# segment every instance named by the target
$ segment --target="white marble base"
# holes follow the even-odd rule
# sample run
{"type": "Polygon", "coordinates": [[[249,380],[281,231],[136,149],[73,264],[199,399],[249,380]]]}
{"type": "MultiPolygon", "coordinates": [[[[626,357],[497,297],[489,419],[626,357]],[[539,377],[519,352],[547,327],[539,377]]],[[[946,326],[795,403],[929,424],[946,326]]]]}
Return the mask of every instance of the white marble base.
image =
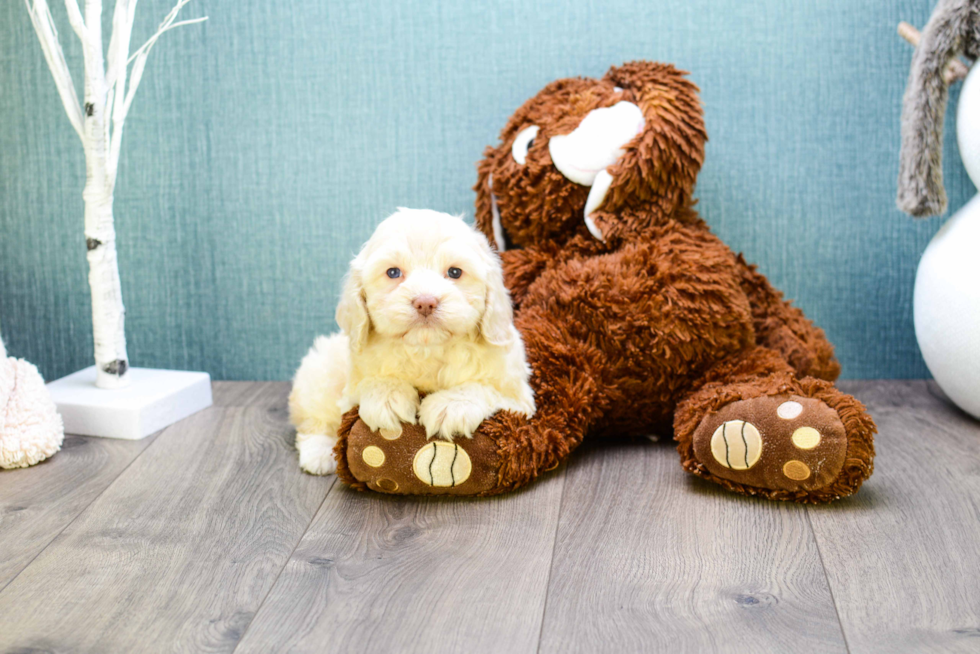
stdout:
{"type": "Polygon", "coordinates": [[[47,386],[63,419],[65,433],[92,436],[135,440],[143,438],[211,405],[212,397],[210,377],[207,373],[136,368],[129,370],[130,384],[124,388],[109,390],[100,389],[95,386],[96,369],[92,366],[50,383],[47,386]]]}

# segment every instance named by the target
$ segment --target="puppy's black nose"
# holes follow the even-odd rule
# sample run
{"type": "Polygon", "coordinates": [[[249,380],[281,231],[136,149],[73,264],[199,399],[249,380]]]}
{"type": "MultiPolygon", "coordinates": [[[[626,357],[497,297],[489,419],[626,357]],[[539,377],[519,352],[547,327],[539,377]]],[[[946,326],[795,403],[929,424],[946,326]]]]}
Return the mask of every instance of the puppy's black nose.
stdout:
{"type": "Polygon", "coordinates": [[[413,302],[413,306],[420,315],[424,317],[427,317],[435,311],[439,304],[438,299],[430,295],[423,295],[415,298],[413,302]]]}

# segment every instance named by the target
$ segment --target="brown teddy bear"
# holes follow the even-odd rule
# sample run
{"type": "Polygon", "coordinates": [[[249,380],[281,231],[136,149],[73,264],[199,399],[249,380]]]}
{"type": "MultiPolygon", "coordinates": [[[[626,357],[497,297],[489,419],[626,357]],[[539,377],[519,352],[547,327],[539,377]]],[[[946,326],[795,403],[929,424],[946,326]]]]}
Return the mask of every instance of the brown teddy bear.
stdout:
{"type": "Polygon", "coordinates": [[[340,478],[354,487],[392,493],[490,495],[518,488],[559,465],[586,438],[667,433],[672,426],[683,468],[738,493],[805,502],[826,502],[854,493],[873,470],[875,424],[859,401],[832,385],[840,370],[823,332],[780,295],[757,270],[715,237],[693,209],[692,191],[703,159],[706,136],[697,88],[674,66],[640,61],[613,68],[601,79],[571,78],[550,84],[513,114],[501,134],[501,145],[488,148],[478,168],[476,224],[498,246],[515,306],[515,324],[524,337],[538,408],[532,419],[502,411],[486,420],[471,440],[428,441],[421,427],[404,425],[400,436],[374,434],[350,411],[345,417],[336,451],[340,478]],[[362,455],[367,448],[384,450],[384,459],[362,455]]]}

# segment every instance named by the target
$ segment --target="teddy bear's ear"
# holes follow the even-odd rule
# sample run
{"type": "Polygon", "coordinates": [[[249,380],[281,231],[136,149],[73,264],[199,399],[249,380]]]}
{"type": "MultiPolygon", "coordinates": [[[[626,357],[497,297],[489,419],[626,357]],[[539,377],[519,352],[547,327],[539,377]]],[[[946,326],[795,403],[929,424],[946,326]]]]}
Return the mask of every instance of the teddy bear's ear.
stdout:
{"type": "Polygon", "coordinates": [[[697,87],[687,79],[685,73],[668,64],[638,61],[611,68],[601,81],[613,84],[617,90],[622,90],[624,102],[617,104],[635,106],[642,115],[642,129],[624,148],[623,153],[616,162],[597,175],[593,183],[586,209],[587,222],[593,217],[599,232],[617,228],[613,225],[603,225],[603,211],[610,212],[637,202],[660,208],[662,214],[668,215],[690,198],[699,171],[704,159],[704,147],[707,139],[697,87]]]}

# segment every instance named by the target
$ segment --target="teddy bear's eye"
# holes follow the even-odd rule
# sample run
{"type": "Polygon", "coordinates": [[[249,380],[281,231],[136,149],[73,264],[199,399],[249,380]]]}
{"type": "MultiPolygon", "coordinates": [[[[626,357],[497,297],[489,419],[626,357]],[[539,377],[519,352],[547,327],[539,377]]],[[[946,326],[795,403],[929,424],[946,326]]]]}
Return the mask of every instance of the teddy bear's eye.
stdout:
{"type": "Polygon", "coordinates": [[[389,278],[394,279],[401,277],[401,270],[395,266],[391,268],[387,269],[386,273],[389,278]]]}
{"type": "Polygon", "coordinates": [[[459,279],[461,276],[463,271],[456,267],[450,267],[447,272],[448,276],[453,279],[459,279]]]}
{"type": "Polygon", "coordinates": [[[539,130],[538,126],[530,126],[519,132],[512,145],[512,155],[515,161],[521,165],[525,165],[528,152],[539,130]]]}

